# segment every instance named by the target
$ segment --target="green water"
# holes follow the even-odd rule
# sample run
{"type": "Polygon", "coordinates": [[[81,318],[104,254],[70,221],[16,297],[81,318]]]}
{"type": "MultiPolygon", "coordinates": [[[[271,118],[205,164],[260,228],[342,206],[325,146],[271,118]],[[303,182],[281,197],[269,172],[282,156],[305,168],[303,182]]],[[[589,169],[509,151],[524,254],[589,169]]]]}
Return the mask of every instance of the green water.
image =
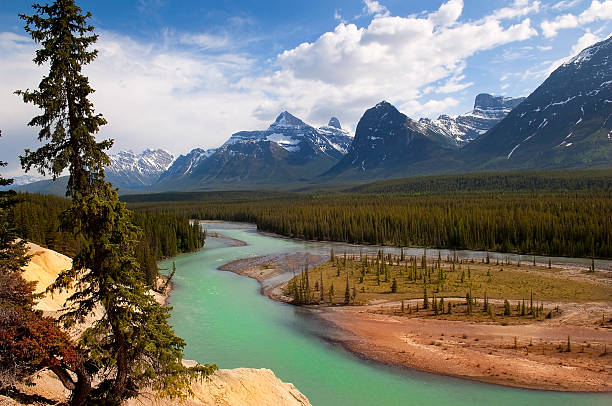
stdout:
{"type": "MultiPolygon", "coordinates": [[[[217,270],[219,266],[235,259],[293,251],[316,250],[329,250],[324,244],[299,242],[257,234],[252,227],[244,225],[211,223],[206,226],[209,231],[216,231],[248,243],[245,247],[228,247],[223,240],[208,237],[206,247],[197,253],[187,254],[174,258],[178,271],[175,277],[176,286],[169,301],[173,308],[171,321],[177,333],[187,341],[186,358],[203,362],[214,362],[221,368],[247,367],[272,369],[281,380],[292,383],[309,398],[313,405],[536,405],[612,405],[612,396],[597,394],[573,394],[513,389],[413,371],[396,369],[362,360],[348,353],[328,339],[334,335],[310,311],[275,302],[262,296],[258,282],[249,278],[217,270]]],[[[161,266],[171,265],[171,260],[161,266]]]]}

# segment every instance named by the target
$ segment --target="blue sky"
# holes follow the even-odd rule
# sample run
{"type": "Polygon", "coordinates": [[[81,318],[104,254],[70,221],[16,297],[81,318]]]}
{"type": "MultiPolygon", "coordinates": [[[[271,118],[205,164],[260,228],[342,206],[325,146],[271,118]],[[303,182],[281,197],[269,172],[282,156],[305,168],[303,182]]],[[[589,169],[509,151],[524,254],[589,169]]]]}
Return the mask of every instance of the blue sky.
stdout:
{"type": "MultiPolygon", "coordinates": [[[[415,1],[397,0],[291,1],[221,0],[217,1],[173,0],[81,0],[76,3],[93,14],[92,23],[100,35],[98,59],[85,70],[97,92],[92,96],[97,109],[109,120],[99,137],[115,138],[115,149],[165,148],[178,155],[195,147],[214,148],[238,130],[266,128],[279,112],[286,109],[313,125],[322,125],[334,114],[346,128],[354,129],[363,111],[384,98],[414,119],[469,112],[476,94],[482,92],[525,97],[539,85],[554,68],[581,49],[609,36],[612,30],[612,0],[477,0],[415,1]]],[[[26,147],[36,147],[35,131],[25,125],[36,110],[23,104],[11,91],[36,86],[43,72],[31,63],[35,46],[26,37],[17,12],[30,13],[29,1],[4,0],[0,5],[0,104],[0,127],[3,131],[0,159],[9,161],[8,175],[19,175],[17,155],[26,147]]]]}

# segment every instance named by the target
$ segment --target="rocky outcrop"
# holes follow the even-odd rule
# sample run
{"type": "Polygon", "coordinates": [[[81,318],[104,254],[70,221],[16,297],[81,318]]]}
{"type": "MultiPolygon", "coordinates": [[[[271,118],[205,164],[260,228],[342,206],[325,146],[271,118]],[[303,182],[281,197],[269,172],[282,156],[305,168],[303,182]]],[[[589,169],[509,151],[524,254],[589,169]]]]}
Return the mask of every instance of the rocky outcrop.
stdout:
{"type": "MultiPolygon", "coordinates": [[[[274,406],[306,406],[311,404],[307,399],[292,383],[284,383],[269,369],[236,368],[238,369],[224,369],[216,371],[210,379],[204,379],[192,383],[193,396],[183,401],[180,405],[191,406],[263,406],[267,405],[274,406]]],[[[178,404],[177,400],[161,399],[153,399],[145,394],[137,398],[129,401],[127,405],[132,406],[150,405],[155,406],[169,406],[178,404]]]]}

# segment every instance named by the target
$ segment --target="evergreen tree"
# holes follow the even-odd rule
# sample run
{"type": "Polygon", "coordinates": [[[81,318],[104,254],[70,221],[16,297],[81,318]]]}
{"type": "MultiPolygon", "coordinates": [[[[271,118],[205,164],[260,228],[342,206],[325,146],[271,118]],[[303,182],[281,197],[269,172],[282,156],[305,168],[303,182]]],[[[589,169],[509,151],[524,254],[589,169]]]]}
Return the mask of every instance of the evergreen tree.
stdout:
{"type": "MultiPolygon", "coordinates": [[[[72,269],[62,272],[50,289],[59,290],[74,286],[77,290],[67,301],[67,312],[61,317],[67,326],[81,322],[100,305],[105,313],[81,336],[81,343],[91,361],[99,371],[102,380],[90,395],[102,403],[115,405],[138,394],[142,387],[151,386],[161,394],[172,396],[185,395],[195,370],[189,370],[181,364],[184,341],[175,335],[168,323],[169,313],[167,308],[160,307],[148,293],[144,275],[135,257],[135,249],[141,236],[131,219],[132,215],[118,199],[117,192],[105,179],[104,166],[111,163],[105,151],[112,146],[112,140],[96,141],[95,135],[106,120],[95,112],[89,97],[93,91],[81,68],[96,59],[97,51],[88,49],[98,40],[87,20],[92,16],[84,12],[71,0],[58,0],[46,5],[34,4],[34,15],[19,15],[26,23],[25,29],[41,48],[36,51],[35,64],[49,66],[49,73],[41,81],[37,89],[17,92],[26,103],[32,103],[42,110],[28,124],[40,128],[38,139],[45,144],[35,151],[26,150],[20,161],[26,171],[35,168],[42,174],[51,174],[55,179],[68,169],[69,176],[66,195],[73,201],[62,217],[61,228],[81,241],[81,249],[74,258],[72,269]]],[[[215,365],[196,368],[203,374],[212,373],[215,365]]]]}
{"type": "Polygon", "coordinates": [[[323,273],[321,270],[320,277],[320,300],[323,304],[324,302],[324,290],[323,277],[323,273]]]}
{"type": "Polygon", "coordinates": [[[391,293],[396,293],[397,291],[397,280],[394,278],[392,282],[391,289],[391,293]]]}
{"type": "Polygon", "coordinates": [[[344,304],[346,305],[350,304],[350,290],[348,273],[347,272],[346,280],[345,297],[344,304]]]}
{"type": "Polygon", "coordinates": [[[511,311],[510,304],[508,300],[504,300],[504,316],[509,316],[511,315],[511,311]]]}

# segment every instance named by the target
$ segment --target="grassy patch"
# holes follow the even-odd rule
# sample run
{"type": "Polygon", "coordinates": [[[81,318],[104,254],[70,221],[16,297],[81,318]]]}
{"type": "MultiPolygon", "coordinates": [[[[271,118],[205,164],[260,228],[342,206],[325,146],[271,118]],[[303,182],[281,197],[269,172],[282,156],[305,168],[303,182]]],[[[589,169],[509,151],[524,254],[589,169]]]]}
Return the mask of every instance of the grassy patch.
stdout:
{"type": "MultiPolygon", "coordinates": [[[[304,293],[302,298],[311,303],[321,303],[321,283],[323,287],[323,303],[346,303],[346,287],[348,282],[351,304],[371,303],[377,300],[394,301],[423,299],[426,294],[431,302],[434,295],[438,300],[443,297],[450,301],[460,310],[465,312],[465,298],[470,292],[477,308],[483,306],[485,295],[490,300],[509,300],[512,311],[525,300],[529,309],[540,301],[562,301],[583,302],[612,300],[612,289],[609,285],[585,280],[569,280],[560,275],[557,269],[521,264],[474,262],[449,258],[426,262],[421,258],[403,258],[389,257],[380,254],[376,257],[347,257],[340,256],[309,271],[307,289],[304,276],[298,276],[289,283],[288,294],[294,294],[298,288],[304,293]],[[334,295],[330,301],[330,286],[334,287],[334,295]]],[[[503,304],[498,303],[493,306],[493,314],[503,312],[503,304]]]]}

